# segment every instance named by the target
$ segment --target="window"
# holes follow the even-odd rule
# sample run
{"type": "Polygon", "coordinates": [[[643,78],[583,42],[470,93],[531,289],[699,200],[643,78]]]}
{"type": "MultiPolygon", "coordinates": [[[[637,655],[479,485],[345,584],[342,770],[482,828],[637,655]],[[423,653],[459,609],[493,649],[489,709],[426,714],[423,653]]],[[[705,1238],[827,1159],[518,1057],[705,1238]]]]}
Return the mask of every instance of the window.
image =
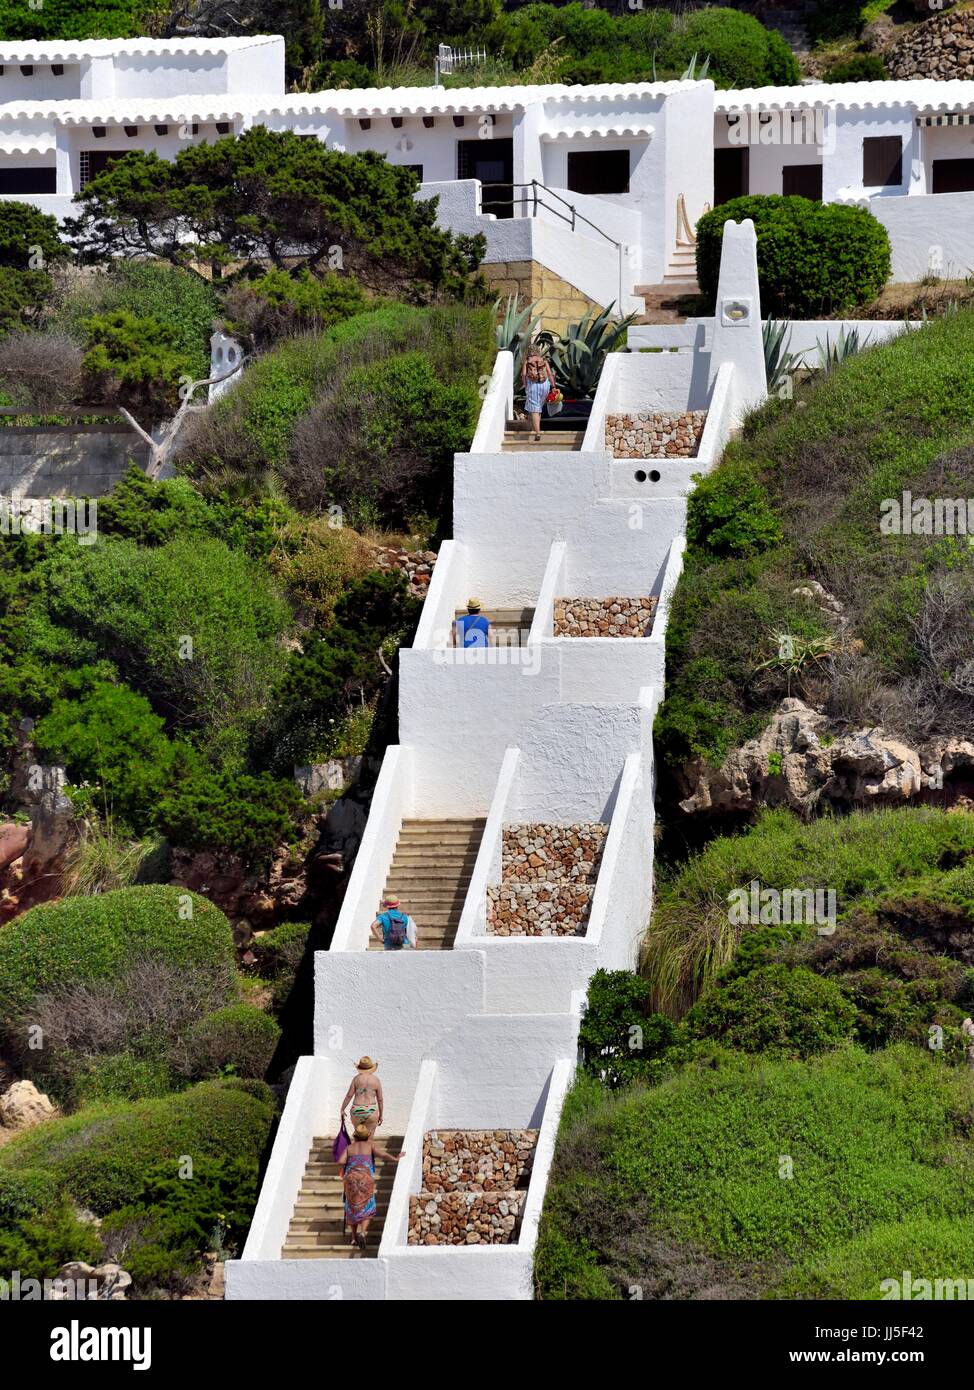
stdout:
{"type": "Polygon", "coordinates": [[[627,149],[569,153],[567,161],[567,185],[570,190],[581,194],[602,195],[629,193],[630,185],[630,151],[627,149]]]}
{"type": "Polygon", "coordinates": [[[821,165],[785,165],[782,171],[782,193],[787,196],[794,195],[821,201],[823,189],[823,171],[821,165]]]}
{"type": "Polygon", "coordinates": [[[121,151],[116,152],[99,150],[81,150],[80,155],[80,188],[84,188],[90,180],[103,172],[114,161],[123,157],[125,152],[121,151]]]}
{"type": "Polygon", "coordinates": [[[415,174],[419,182],[423,182],[423,164],[408,164],[405,167],[415,174]]]}
{"type": "Polygon", "coordinates": [[[863,139],[863,186],[868,187],[883,187],[898,186],[902,184],[902,136],[892,136],[890,137],[868,137],[863,139]]]}
{"type": "Polygon", "coordinates": [[[21,167],[0,169],[0,197],[15,194],[56,194],[56,169],[52,167],[21,167]]]}

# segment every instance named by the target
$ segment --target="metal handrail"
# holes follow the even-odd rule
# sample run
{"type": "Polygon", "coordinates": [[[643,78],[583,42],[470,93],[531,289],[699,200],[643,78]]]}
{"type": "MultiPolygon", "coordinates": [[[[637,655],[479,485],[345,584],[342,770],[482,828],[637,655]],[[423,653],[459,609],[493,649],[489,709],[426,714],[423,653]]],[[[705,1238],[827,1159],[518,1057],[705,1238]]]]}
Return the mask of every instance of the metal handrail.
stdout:
{"type": "Polygon", "coordinates": [[[528,183],[502,182],[498,183],[482,184],[482,190],[502,188],[507,189],[532,189],[532,216],[537,216],[537,209],[542,206],[564,221],[570,223],[572,230],[576,230],[576,221],[582,221],[619,250],[623,250],[623,244],[608,235],[596,224],[579,212],[576,207],[555,191],[535,180],[528,183]],[[539,188],[569,209],[571,216],[567,216],[556,208],[552,207],[537,195],[539,188]]]}

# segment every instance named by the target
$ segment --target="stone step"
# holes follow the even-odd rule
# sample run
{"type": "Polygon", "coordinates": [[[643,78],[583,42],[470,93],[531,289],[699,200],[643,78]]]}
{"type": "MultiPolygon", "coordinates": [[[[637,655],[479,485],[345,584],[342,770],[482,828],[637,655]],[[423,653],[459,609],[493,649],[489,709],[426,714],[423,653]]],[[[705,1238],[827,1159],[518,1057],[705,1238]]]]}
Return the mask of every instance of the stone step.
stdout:
{"type": "Polygon", "coordinates": [[[399,890],[408,888],[417,889],[425,884],[436,887],[446,884],[456,887],[466,887],[471,879],[474,860],[467,862],[453,870],[451,866],[438,866],[430,850],[428,862],[418,861],[410,864],[398,863],[394,861],[385,885],[392,895],[399,895],[399,890]]]}

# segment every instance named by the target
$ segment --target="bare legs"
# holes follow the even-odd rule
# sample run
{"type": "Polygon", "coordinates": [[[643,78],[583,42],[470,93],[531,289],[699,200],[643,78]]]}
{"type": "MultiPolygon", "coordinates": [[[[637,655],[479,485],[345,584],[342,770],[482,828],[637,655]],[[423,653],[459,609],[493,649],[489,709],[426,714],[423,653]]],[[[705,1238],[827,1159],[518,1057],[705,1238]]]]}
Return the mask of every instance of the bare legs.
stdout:
{"type": "Polygon", "coordinates": [[[540,442],[541,434],[541,417],[540,413],[531,412],[530,417],[535,440],[540,442]]]}

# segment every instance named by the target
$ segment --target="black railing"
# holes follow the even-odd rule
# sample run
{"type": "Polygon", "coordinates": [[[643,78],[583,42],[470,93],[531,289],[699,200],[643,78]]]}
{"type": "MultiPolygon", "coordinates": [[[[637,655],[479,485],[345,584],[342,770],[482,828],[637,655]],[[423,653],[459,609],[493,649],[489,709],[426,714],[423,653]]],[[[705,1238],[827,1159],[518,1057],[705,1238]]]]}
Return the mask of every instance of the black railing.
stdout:
{"type": "Polygon", "coordinates": [[[514,202],[514,190],[530,190],[531,195],[530,200],[521,199],[521,207],[529,202],[531,209],[530,215],[536,217],[540,208],[544,208],[571,226],[572,231],[576,230],[576,222],[583,222],[611,244],[621,251],[623,245],[607,234],[596,224],[579,212],[575,206],[556,192],[535,180],[528,183],[502,182],[498,183],[482,184],[482,195],[481,206],[483,210],[492,205],[512,206],[514,202]],[[511,199],[496,198],[488,199],[483,196],[486,191],[496,189],[511,189],[511,199]],[[568,214],[554,207],[541,196],[542,193],[547,194],[568,209],[568,214]]]}

